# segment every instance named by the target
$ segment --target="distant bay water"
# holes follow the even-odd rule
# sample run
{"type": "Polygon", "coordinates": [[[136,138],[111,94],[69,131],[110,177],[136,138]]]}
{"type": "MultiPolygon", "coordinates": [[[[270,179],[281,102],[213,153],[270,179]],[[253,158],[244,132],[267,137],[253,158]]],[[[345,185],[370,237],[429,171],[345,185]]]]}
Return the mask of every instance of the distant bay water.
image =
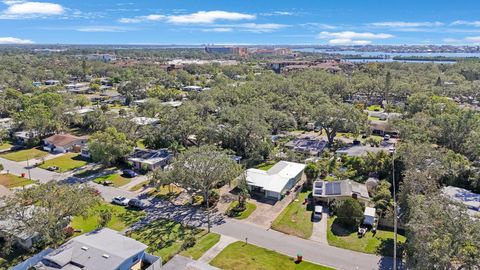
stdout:
{"type": "Polygon", "coordinates": [[[435,52],[392,52],[370,51],[339,50],[331,50],[311,48],[299,48],[294,51],[326,54],[348,56],[350,62],[406,62],[429,63],[443,63],[447,64],[456,62],[455,58],[461,59],[464,58],[480,58],[480,53],[451,52],[441,52],[443,53],[435,52]],[[423,58],[432,58],[428,60],[422,59],[423,58]],[[409,58],[420,58],[418,59],[407,59],[409,58]],[[440,58],[446,58],[449,60],[444,60],[440,58]],[[395,58],[401,58],[399,59],[393,59],[395,58]],[[354,56],[354,58],[350,57],[354,56]]]}

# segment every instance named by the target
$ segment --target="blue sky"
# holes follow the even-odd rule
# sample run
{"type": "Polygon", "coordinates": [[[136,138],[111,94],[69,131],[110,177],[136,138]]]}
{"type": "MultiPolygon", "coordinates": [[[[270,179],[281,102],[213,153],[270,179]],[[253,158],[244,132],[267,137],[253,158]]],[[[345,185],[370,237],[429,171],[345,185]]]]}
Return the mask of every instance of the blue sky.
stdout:
{"type": "Polygon", "coordinates": [[[480,45],[480,1],[472,0],[400,0],[352,0],[348,1],[306,0],[208,0],[116,0],[34,0],[30,1],[14,0],[0,0],[0,44],[24,43],[103,44],[327,44],[335,45],[396,44],[451,44],[480,45]]]}

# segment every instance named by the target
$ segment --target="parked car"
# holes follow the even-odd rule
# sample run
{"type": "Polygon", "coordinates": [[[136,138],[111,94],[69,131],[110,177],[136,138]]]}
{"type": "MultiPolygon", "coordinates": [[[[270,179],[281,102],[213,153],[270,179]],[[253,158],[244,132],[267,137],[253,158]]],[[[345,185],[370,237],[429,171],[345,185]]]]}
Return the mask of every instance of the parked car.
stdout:
{"type": "Polygon", "coordinates": [[[319,205],[318,205],[317,206],[316,205],[314,209],[313,218],[316,220],[320,220],[322,219],[323,207],[319,205]]]}
{"type": "Polygon", "coordinates": [[[138,199],[132,199],[128,201],[128,205],[129,207],[142,210],[146,208],[147,206],[147,204],[142,201],[138,199]]]}
{"type": "Polygon", "coordinates": [[[129,205],[130,200],[122,196],[117,196],[112,199],[112,203],[115,204],[123,206],[125,206],[129,205]]]}
{"type": "Polygon", "coordinates": [[[11,147],[10,150],[11,151],[16,151],[21,150],[26,148],[25,146],[21,145],[15,145],[11,147]]]}
{"type": "Polygon", "coordinates": [[[385,136],[384,134],[384,140],[386,141],[390,140],[390,135],[386,134],[385,136]]]}
{"type": "Polygon", "coordinates": [[[59,167],[57,166],[51,166],[46,169],[50,171],[55,171],[59,170],[59,167]]]}
{"type": "Polygon", "coordinates": [[[125,169],[124,171],[123,169],[123,174],[124,176],[132,178],[137,176],[138,174],[134,171],[130,169],[125,169]]]}

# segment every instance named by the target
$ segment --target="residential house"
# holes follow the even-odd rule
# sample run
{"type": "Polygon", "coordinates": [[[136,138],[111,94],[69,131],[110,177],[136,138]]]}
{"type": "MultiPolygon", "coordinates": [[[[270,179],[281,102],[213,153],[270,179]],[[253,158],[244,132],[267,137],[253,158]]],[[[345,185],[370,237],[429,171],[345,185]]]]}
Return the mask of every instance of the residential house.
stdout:
{"type": "Polygon", "coordinates": [[[42,260],[33,267],[33,269],[40,270],[56,270],[60,269],[69,270],[93,269],[112,270],[151,269],[160,269],[161,263],[161,259],[146,253],[146,245],[131,238],[121,235],[119,232],[106,228],[94,231],[75,237],[55,250],[44,256],[42,260]]]}
{"type": "Polygon", "coordinates": [[[329,203],[335,200],[342,200],[348,198],[353,198],[357,199],[362,202],[369,202],[370,200],[369,194],[366,185],[351,180],[347,180],[333,181],[331,182],[319,180],[314,182],[313,191],[312,195],[315,201],[320,202],[325,202],[329,203]]]}
{"type": "MultiPolygon", "coordinates": [[[[17,211],[8,215],[0,217],[0,241],[4,237],[13,237],[15,244],[20,247],[27,250],[31,248],[36,243],[40,240],[41,236],[37,232],[31,231],[27,228],[17,226],[18,222],[23,219],[28,218],[26,219],[32,218],[39,209],[32,205],[24,207],[21,211],[17,211]]],[[[6,196],[14,196],[11,192],[10,194],[6,194],[6,196]]]]}
{"type": "Polygon", "coordinates": [[[61,153],[69,152],[72,151],[76,152],[80,152],[81,147],[85,146],[87,143],[87,137],[83,136],[79,137],[69,134],[56,134],[45,139],[44,140],[44,144],[43,149],[46,151],[61,153]]]}
{"type": "Polygon", "coordinates": [[[467,211],[469,215],[474,216],[480,216],[480,194],[475,193],[466,189],[461,188],[452,186],[447,186],[442,188],[442,194],[453,201],[460,203],[466,206],[468,210],[467,211]]]}
{"type": "Polygon", "coordinates": [[[245,170],[248,188],[251,192],[264,194],[265,198],[280,200],[288,190],[292,189],[301,178],[306,164],[303,164],[285,161],[281,161],[277,163],[267,171],[253,168],[245,170]]]}
{"type": "Polygon", "coordinates": [[[28,144],[32,142],[39,134],[37,131],[18,131],[13,134],[13,136],[15,143],[20,144],[28,144]]]}
{"type": "Polygon", "coordinates": [[[291,141],[285,144],[286,147],[291,149],[297,152],[304,153],[314,156],[320,156],[327,144],[325,140],[317,138],[305,137],[303,138],[298,138],[291,141]]]}
{"type": "Polygon", "coordinates": [[[182,90],[190,92],[197,91],[195,92],[200,92],[204,89],[202,87],[198,86],[186,86],[182,88],[182,90]]]}
{"type": "Polygon", "coordinates": [[[161,121],[157,118],[141,117],[135,117],[131,119],[132,122],[139,126],[155,125],[159,123],[161,121]]]}
{"type": "Polygon", "coordinates": [[[50,86],[59,85],[60,83],[60,81],[58,80],[46,80],[44,83],[45,85],[50,86]]]}
{"type": "Polygon", "coordinates": [[[131,162],[134,168],[140,170],[145,169],[150,170],[154,170],[164,168],[169,162],[173,157],[173,153],[167,149],[152,150],[150,149],[143,149],[135,148],[134,153],[127,157],[128,162],[131,162]]]}

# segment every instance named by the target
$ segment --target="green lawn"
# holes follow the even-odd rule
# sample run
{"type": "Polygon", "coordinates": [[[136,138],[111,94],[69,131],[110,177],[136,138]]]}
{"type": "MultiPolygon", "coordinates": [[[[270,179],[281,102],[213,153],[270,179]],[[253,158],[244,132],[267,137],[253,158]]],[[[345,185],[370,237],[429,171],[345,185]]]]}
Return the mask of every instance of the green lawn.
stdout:
{"type": "Polygon", "coordinates": [[[216,267],[227,270],[259,269],[266,270],[275,270],[279,269],[286,270],[328,270],[333,268],[331,268],[304,261],[297,264],[294,259],[285,255],[250,244],[246,244],[242,242],[236,242],[231,244],[221,251],[219,255],[212,260],[210,264],[216,267]]]}
{"type": "Polygon", "coordinates": [[[136,143],[136,147],[141,148],[139,149],[144,149],[146,148],[144,142],[144,140],[142,139],[138,140],[136,143]]]}
{"type": "Polygon", "coordinates": [[[18,162],[22,161],[26,161],[28,159],[38,159],[42,157],[48,156],[48,152],[46,152],[37,148],[32,148],[30,149],[16,151],[3,154],[0,155],[0,156],[9,160],[18,162]]]}
{"type": "Polygon", "coordinates": [[[156,188],[149,191],[148,194],[150,196],[154,196],[161,199],[173,199],[177,197],[182,191],[182,189],[173,184],[169,185],[167,185],[156,188]]]}
{"type": "Polygon", "coordinates": [[[186,250],[181,252],[180,254],[184,256],[193,258],[194,260],[198,260],[202,255],[217,243],[218,243],[220,239],[220,235],[215,233],[208,233],[197,240],[197,243],[192,247],[186,250]]]}
{"type": "MultiPolygon", "coordinates": [[[[166,262],[172,258],[175,255],[182,251],[182,244],[189,235],[194,235],[197,239],[201,239],[205,234],[204,230],[197,228],[193,228],[184,226],[174,221],[164,219],[160,219],[146,225],[146,226],[138,230],[129,232],[128,236],[133,238],[149,246],[148,247],[147,251],[157,256],[162,257],[162,261],[166,262]]],[[[202,245],[205,245],[212,240],[207,239],[202,245]]],[[[190,251],[196,254],[201,251],[190,251]]],[[[204,249],[200,246],[199,250],[204,249]]]]}
{"type": "Polygon", "coordinates": [[[120,231],[126,228],[134,223],[138,221],[145,216],[145,213],[141,211],[129,210],[122,206],[115,205],[103,203],[90,210],[87,217],[77,216],[72,219],[71,226],[75,229],[81,229],[83,234],[84,233],[91,231],[99,227],[99,211],[107,209],[111,211],[112,215],[112,219],[108,222],[107,227],[115,230],[120,231]]]}
{"type": "Polygon", "coordinates": [[[11,174],[1,174],[0,177],[0,185],[2,185],[8,188],[11,188],[20,187],[35,183],[35,181],[25,178],[11,174]]]}
{"type": "Polygon", "coordinates": [[[149,180],[145,180],[147,181],[144,181],[130,188],[130,191],[136,191],[142,189],[143,189],[144,185],[148,185],[150,181],[149,180]]]}
{"type": "MultiPolygon", "coordinates": [[[[246,209],[242,212],[238,213],[238,215],[236,216],[234,216],[234,218],[239,219],[245,219],[249,217],[251,213],[256,210],[256,205],[252,203],[246,202],[246,209]]],[[[237,206],[238,205],[238,201],[233,201],[230,205],[227,210],[227,213],[233,208],[237,206]]]]}
{"type": "Polygon", "coordinates": [[[367,109],[369,111],[383,111],[383,110],[380,105],[370,105],[372,106],[368,106],[367,109]]]}
{"type": "Polygon", "coordinates": [[[272,161],[267,161],[269,162],[262,163],[256,166],[256,168],[262,170],[266,170],[264,171],[268,170],[276,164],[276,162],[272,161]]]}
{"type": "Polygon", "coordinates": [[[56,166],[60,168],[56,171],[61,173],[75,169],[84,166],[88,163],[87,159],[84,158],[77,153],[67,153],[57,158],[47,160],[42,164],[38,167],[45,169],[49,168],[47,167],[56,166]]]}
{"type": "Polygon", "coordinates": [[[12,144],[8,143],[10,142],[5,141],[1,144],[0,145],[0,150],[4,150],[9,149],[12,147],[12,144]]]}
{"type": "Polygon", "coordinates": [[[311,220],[312,214],[312,209],[303,204],[304,200],[309,197],[310,191],[302,191],[298,196],[298,201],[294,201],[287,206],[282,212],[274,221],[272,225],[272,229],[292,235],[307,239],[312,235],[313,224],[311,220]]]}
{"type": "MultiPolygon", "coordinates": [[[[358,237],[356,228],[347,229],[337,222],[335,222],[335,218],[329,218],[328,223],[327,238],[329,245],[335,246],[340,248],[352,250],[361,252],[381,255],[386,256],[393,256],[393,241],[394,235],[392,231],[377,230],[375,237],[371,232],[367,232],[365,236],[361,238],[358,237]]],[[[407,240],[404,236],[399,234],[397,239],[399,243],[403,243],[407,240]]],[[[400,248],[398,254],[402,254],[400,248]]]]}
{"type": "Polygon", "coordinates": [[[104,181],[111,181],[113,186],[116,187],[120,187],[129,183],[130,181],[130,179],[122,177],[120,174],[116,173],[114,174],[110,174],[99,177],[93,180],[95,183],[99,183],[100,184],[104,181]]]}

